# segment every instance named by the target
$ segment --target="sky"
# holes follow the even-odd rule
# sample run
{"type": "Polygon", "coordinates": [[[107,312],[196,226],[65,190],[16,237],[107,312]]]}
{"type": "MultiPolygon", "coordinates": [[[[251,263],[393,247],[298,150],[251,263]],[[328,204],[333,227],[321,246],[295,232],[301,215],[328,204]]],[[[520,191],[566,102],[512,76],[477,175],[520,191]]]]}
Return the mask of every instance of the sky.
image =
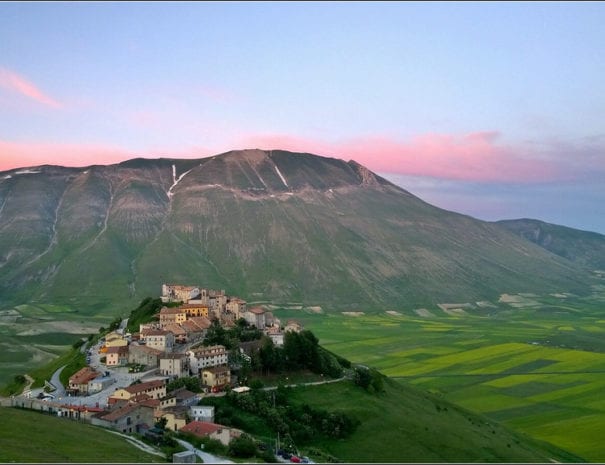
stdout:
{"type": "Polygon", "coordinates": [[[282,2],[0,2],[0,171],[44,164],[72,166],[114,163],[135,157],[201,158],[236,149],[253,148],[301,151],[358,162],[432,204],[485,220],[532,218],[605,234],[605,2],[282,2]]]}

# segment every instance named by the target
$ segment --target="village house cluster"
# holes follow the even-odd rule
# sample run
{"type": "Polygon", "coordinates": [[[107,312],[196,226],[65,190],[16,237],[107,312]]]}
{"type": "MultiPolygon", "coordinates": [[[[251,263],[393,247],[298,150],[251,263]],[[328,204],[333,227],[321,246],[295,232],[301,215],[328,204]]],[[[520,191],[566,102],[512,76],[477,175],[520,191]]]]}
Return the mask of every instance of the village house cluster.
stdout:
{"type": "MultiPolygon", "coordinates": [[[[188,286],[163,284],[161,298],[164,303],[178,302],[178,307],[163,306],[152,322],[139,325],[139,331],[131,334],[118,330],[105,335],[100,351],[108,368],[137,366],[147,372],[155,370],[156,379],[116,389],[109,396],[105,407],[79,407],[45,403],[43,408],[55,414],[89,421],[93,424],[110,428],[125,433],[155,434],[153,425],[164,417],[167,430],[186,431],[215,438],[226,444],[241,431],[214,424],[214,407],[198,405],[204,395],[222,390],[229,385],[236,392],[245,392],[248,388],[238,387],[233,375],[227,349],[221,345],[204,346],[203,341],[214,319],[224,327],[232,327],[240,317],[271,338],[276,345],[283,345],[284,333],[288,331],[301,331],[301,324],[290,320],[283,328],[280,321],[261,307],[248,307],[246,301],[233,297],[227,297],[224,292],[188,286]],[[175,378],[198,376],[204,392],[197,394],[182,388],[167,393],[167,384],[175,378]]],[[[70,377],[67,391],[70,396],[82,396],[96,393],[108,388],[115,382],[108,371],[99,372],[88,365],[70,377]]],[[[261,341],[241,342],[238,349],[241,356],[248,360],[261,341]]]]}

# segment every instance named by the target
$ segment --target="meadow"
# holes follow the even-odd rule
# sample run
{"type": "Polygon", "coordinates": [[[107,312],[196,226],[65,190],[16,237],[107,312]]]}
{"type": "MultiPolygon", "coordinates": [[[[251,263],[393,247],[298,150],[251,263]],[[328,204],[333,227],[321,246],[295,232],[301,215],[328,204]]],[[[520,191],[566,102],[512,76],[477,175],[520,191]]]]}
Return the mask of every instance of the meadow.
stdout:
{"type": "Polygon", "coordinates": [[[0,463],[14,462],[25,463],[29,462],[60,463],[158,463],[167,462],[161,457],[143,452],[127,441],[104,429],[97,427],[32,411],[13,408],[3,408],[0,426],[0,463]]]}
{"type": "Polygon", "coordinates": [[[600,285],[591,296],[581,298],[570,294],[534,295],[503,295],[498,301],[443,305],[422,309],[392,309],[378,313],[367,313],[360,309],[343,313],[323,313],[313,310],[275,309],[275,315],[283,320],[295,318],[315,333],[324,347],[354,362],[371,366],[401,383],[415,385],[447,400],[506,425],[516,431],[555,445],[593,462],[605,462],[605,444],[601,439],[605,424],[605,400],[602,395],[605,389],[605,300],[600,285]]]}
{"type": "Polygon", "coordinates": [[[0,386],[10,383],[16,375],[30,373],[54,360],[61,354],[65,354],[74,343],[80,339],[98,333],[100,327],[107,324],[111,318],[106,316],[92,316],[69,306],[44,304],[27,304],[0,311],[0,386]]]}

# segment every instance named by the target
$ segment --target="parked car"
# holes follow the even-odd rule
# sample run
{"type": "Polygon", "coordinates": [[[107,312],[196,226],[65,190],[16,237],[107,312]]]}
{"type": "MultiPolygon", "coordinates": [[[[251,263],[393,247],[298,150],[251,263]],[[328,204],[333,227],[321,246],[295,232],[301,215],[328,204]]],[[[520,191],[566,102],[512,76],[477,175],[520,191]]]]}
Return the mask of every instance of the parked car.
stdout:
{"type": "Polygon", "coordinates": [[[293,455],[290,457],[290,461],[294,463],[301,463],[301,460],[298,456],[294,455],[293,455]]]}

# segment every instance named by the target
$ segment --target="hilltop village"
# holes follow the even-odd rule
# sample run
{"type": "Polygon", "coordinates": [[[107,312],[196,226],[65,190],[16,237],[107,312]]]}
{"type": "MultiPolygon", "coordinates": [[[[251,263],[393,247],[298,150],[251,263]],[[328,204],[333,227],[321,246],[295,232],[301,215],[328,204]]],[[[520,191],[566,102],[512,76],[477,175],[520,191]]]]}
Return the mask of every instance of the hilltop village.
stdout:
{"type": "Polygon", "coordinates": [[[230,351],[223,344],[205,345],[209,331],[218,327],[225,329],[241,326],[269,337],[276,347],[283,346],[285,333],[291,331],[300,333],[302,326],[296,321],[289,321],[284,325],[269,312],[258,306],[249,308],[244,300],[226,295],[224,290],[217,291],[190,286],[163,284],[161,299],[164,305],[150,321],[139,325],[139,331],[130,333],[124,324],[100,338],[98,343],[86,350],[87,365],[71,376],[61,399],[55,394],[47,394],[19,402],[17,406],[39,410],[62,417],[86,421],[124,433],[157,434],[154,425],[163,422],[167,430],[186,432],[219,440],[226,445],[243,431],[214,423],[214,407],[200,405],[200,400],[207,395],[218,395],[226,389],[242,394],[249,390],[237,376],[244,360],[250,362],[255,352],[259,350],[262,341],[258,339],[241,342],[230,351]],[[199,392],[190,391],[185,386],[169,389],[181,378],[199,380],[199,392]]]}
{"type": "MultiPolygon", "coordinates": [[[[285,332],[290,331],[299,332],[303,329],[299,322],[290,319],[283,327],[280,320],[259,306],[249,308],[244,300],[236,297],[227,297],[224,290],[218,291],[189,286],[163,284],[161,298],[164,303],[181,303],[176,307],[163,306],[152,322],[140,324],[139,331],[131,334],[118,329],[106,335],[101,351],[104,355],[103,363],[108,367],[124,366],[128,364],[140,365],[148,368],[157,367],[160,374],[172,380],[184,376],[200,376],[205,392],[217,392],[234,383],[228,362],[227,349],[222,345],[204,346],[207,334],[213,323],[223,328],[233,328],[239,320],[267,335],[277,347],[283,346],[285,332]]],[[[241,343],[239,349],[240,356],[250,360],[251,352],[258,348],[258,344],[241,343]]],[[[81,383],[70,386],[76,394],[81,391],[81,383]]]]}

